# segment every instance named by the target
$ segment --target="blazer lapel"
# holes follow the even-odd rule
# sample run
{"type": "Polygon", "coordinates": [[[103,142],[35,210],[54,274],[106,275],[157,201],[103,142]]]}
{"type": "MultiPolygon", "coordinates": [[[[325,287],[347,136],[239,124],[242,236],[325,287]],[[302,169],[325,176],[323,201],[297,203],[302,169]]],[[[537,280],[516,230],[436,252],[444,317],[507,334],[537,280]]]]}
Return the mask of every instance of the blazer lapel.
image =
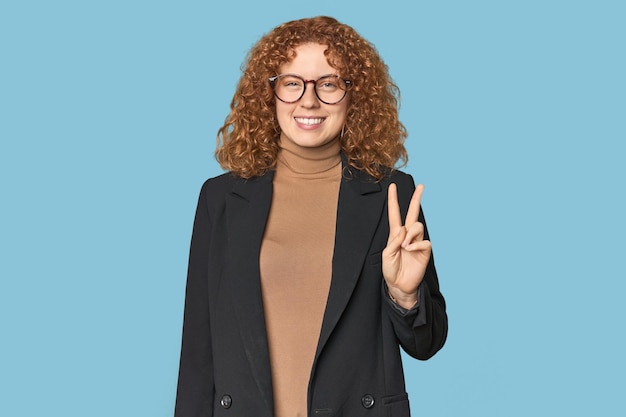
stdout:
{"type": "Polygon", "coordinates": [[[235,296],[232,301],[248,361],[260,392],[270,411],[269,415],[273,415],[273,398],[269,355],[260,281],[259,258],[260,248],[271,203],[273,174],[271,172],[261,177],[236,182],[226,202],[228,229],[228,244],[229,248],[227,264],[229,269],[226,275],[230,280],[225,284],[231,286],[229,292],[235,296]]]}
{"type": "Polygon", "coordinates": [[[330,289],[316,353],[316,359],[323,349],[345,308],[357,283],[366,256],[374,234],[379,224],[386,200],[386,195],[380,183],[373,182],[371,178],[358,172],[344,176],[340,186],[335,243],[332,265],[332,276],[330,289]]]}

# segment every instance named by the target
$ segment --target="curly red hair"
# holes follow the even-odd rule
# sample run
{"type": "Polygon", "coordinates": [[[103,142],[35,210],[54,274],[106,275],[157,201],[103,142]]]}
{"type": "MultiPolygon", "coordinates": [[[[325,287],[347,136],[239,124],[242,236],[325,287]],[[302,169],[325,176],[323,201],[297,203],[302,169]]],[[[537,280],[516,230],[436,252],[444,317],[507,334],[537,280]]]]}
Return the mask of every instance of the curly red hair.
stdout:
{"type": "Polygon", "coordinates": [[[344,79],[351,80],[350,103],[341,141],[341,147],[350,166],[366,172],[379,180],[394,167],[405,164],[408,158],[404,143],[408,133],[398,117],[399,90],[392,80],[386,66],[373,45],[360,36],[353,28],[329,17],[320,16],[287,22],[277,27],[260,39],[250,51],[242,68],[243,72],[230,106],[230,113],[218,132],[216,158],[223,168],[243,178],[249,178],[261,175],[275,167],[279,148],[278,139],[280,130],[275,111],[275,99],[268,78],[280,74],[280,67],[294,58],[296,47],[308,43],[317,43],[327,46],[325,53],[329,63],[344,79]]]}

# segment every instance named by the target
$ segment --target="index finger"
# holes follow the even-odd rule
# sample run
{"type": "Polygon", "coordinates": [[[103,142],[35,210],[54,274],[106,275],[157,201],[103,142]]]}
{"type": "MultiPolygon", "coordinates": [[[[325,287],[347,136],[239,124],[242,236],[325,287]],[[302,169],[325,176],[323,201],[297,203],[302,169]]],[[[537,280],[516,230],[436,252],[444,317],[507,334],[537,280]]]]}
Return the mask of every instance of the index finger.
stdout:
{"type": "Polygon", "coordinates": [[[397,196],[397,188],[395,183],[391,183],[388,188],[388,210],[389,228],[391,233],[395,235],[395,231],[402,227],[402,221],[401,216],[400,209],[397,196]]]}
{"type": "Polygon", "coordinates": [[[412,196],[409,206],[405,223],[405,227],[409,227],[418,221],[418,218],[420,210],[421,199],[424,189],[424,184],[419,184],[416,188],[412,196]]]}

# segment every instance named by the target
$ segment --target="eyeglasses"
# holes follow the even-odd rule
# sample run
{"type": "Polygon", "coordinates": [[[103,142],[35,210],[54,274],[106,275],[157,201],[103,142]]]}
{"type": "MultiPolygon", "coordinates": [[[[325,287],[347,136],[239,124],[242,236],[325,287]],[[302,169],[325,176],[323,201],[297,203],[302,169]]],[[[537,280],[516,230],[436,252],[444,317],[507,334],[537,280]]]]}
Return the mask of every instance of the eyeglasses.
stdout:
{"type": "Polygon", "coordinates": [[[352,84],[350,80],[345,80],[336,75],[325,75],[315,80],[306,80],[299,75],[291,74],[281,74],[281,75],[270,77],[269,82],[274,91],[274,95],[280,100],[285,103],[294,103],[300,100],[304,96],[306,89],[307,83],[313,83],[314,91],[318,99],[322,102],[330,105],[339,103],[343,100],[352,84]]]}

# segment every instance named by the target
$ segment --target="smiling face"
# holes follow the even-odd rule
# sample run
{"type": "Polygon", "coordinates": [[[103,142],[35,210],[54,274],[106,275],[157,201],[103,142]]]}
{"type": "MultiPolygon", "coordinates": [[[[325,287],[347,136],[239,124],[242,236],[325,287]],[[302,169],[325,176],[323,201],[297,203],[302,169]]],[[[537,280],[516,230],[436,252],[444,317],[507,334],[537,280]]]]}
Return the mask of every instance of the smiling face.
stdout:
{"type": "MultiPolygon", "coordinates": [[[[277,119],[281,129],[280,142],[289,141],[299,146],[309,148],[320,147],[338,139],[342,128],[346,120],[349,103],[349,94],[340,103],[330,105],[321,102],[315,94],[313,83],[307,83],[305,92],[302,98],[294,103],[285,103],[275,98],[277,119]]],[[[295,48],[296,55],[293,60],[280,67],[281,74],[296,74],[307,80],[316,80],[322,76],[332,74],[337,74],[337,70],[330,66],[324,53],[327,48],[325,45],[308,43],[295,48]]]]}

